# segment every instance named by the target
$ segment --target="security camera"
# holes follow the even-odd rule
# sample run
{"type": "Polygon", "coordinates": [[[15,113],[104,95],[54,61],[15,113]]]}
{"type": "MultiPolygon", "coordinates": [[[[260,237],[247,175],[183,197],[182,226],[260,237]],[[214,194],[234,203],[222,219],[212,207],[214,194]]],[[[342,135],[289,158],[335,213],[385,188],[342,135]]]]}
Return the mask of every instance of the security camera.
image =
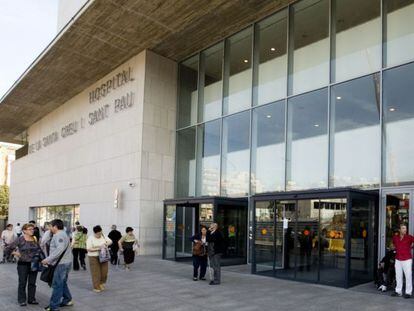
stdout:
{"type": "Polygon", "coordinates": [[[135,187],[135,183],[134,182],[130,182],[127,184],[131,187],[135,187]]]}

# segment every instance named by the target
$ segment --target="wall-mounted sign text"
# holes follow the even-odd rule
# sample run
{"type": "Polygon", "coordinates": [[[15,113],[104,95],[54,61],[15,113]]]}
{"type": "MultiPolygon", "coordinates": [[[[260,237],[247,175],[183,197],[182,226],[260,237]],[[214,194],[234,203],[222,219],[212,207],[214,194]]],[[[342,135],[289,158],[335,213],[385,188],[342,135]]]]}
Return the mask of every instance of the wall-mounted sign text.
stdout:
{"type": "Polygon", "coordinates": [[[87,118],[82,117],[78,120],[73,121],[63,126],[59,131],[55,131],[29,145],[29,153],[33,153],[56,142],[61,139],[74,135],[84,129],[86,124],[90,126],[94,126],[95,124],[108,118],[113,114],[121,112],[130,108],[134,105],[134,92],[129,92],[116,99],[110,104],[105,104],[100,107],[93,110],[94,111],[89,112],[87,118]]]}
{"type": "Polygon", "coordinates": [[[107,96],[111,91],[116,89],[134,80],[132,76],[132,70],[130,66],[127,70],[124,70],[115,75],[110,79],[100,85],[100,86],[89,92],[89,103],[92,104],[97,102],[101,99],[107,96]]]}

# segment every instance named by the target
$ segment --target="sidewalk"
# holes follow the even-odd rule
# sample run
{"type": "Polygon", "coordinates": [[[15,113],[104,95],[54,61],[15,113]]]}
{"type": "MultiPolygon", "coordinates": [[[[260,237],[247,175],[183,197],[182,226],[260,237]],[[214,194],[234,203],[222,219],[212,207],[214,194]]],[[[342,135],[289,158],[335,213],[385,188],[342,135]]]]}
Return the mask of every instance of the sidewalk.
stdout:
{"type": "MultiPolygon", "coordinates": [[[[102,311],[157,310],[184,310],[227,310],[236,311],[259,310],[287,310],[291,311],[306,310],[324,310],[328,311],[341,310],[382,310],[386,311],[395,310],[414,310],[414,299],[406,299],[390,297],[390,293],[382,294],[370,289],[369,285],[359,288],[348,290],[337,288],[283,280],[237,272],[237,267],[224,267],[222,275],[222,284],[218,286],[209,286],[207,281],[192,281],[192,268],[191,264],[164,261],[154,257],[139,257],[132,270],[128,272],[111,267],[107,290],[99,294],[91,292],[91,283],[89,271],[83,271],[71,272],[69,285],[76,305],[65,310],[82,311],[98,310],[102,311]]],[[[17,274],[15,264],[1,264],[0,269],[0,311],[25,310],[41,310],[47,305],[51,290],[42,282],[38,280],[37,298],[41,306],[19,307],[16,302],[17,288],[17,274]]],[[[242,271],[247,270],[242,267],[242,271]]]]}

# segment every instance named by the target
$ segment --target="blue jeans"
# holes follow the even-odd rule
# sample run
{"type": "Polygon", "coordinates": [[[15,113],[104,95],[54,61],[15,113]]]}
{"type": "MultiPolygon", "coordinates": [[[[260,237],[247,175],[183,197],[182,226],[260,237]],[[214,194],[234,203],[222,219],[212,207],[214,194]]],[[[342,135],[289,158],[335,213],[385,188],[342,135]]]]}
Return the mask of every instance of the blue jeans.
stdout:
{"type": "Polygon", "coordinates": [[[54,271],[54,275],[52,283],[52,294],[49,305],[52,310],[58,310],[61,304],[66,304],[73,299],[67,285],[68,275],[71,268],[71,263],[66,263],[64,264],[59,264],[54,271]]]}

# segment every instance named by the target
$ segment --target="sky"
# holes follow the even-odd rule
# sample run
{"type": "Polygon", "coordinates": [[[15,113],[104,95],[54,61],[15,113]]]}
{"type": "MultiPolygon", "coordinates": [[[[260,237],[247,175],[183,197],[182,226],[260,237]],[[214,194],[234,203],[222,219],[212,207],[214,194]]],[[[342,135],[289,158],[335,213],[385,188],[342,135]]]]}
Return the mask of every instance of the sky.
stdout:
{"type": "Polygon", "coordinates": [[[0,0],[0,98],[4,95],[13,84],[35,59],[57,34],[57,10],[58,0],[0,0]]]}

